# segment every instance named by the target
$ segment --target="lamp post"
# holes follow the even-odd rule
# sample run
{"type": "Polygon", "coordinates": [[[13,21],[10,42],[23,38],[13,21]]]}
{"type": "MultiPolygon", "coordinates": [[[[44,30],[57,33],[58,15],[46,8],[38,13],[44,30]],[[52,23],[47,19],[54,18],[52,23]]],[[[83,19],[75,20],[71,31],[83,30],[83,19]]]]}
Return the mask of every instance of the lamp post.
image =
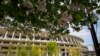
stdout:
{"type": "Polygon", "coordinates": [[[90,24],[89,30],[90,30],[93,42],[95,50],[97,56],[100,56],[100,49],[97,37],[93,24],[90,24]]]}

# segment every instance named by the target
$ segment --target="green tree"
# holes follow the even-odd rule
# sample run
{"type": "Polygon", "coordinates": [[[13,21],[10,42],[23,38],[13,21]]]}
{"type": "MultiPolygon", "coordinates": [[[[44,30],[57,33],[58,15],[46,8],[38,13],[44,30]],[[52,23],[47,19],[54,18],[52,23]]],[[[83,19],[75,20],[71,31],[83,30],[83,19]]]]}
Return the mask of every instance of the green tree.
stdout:
{"type": "Polygon", "coordinates": [[[42,51],[41,52],[41,47],[40,49],[37,45],[33,45],[31,51],[31,56],[40,56],[42,51]]]}
{"type": "Polygon", "coordinates": [[[22,56],[27,56],[27,51],[25,47],[24,46],[20,49],[21,55],[22,56]]]}
{"type": "MultiPolygon", "coordinates": [[[[43,29],[43,28],[54,34],[60,33],[64,34],[62,33],[66,33],[70,32],[68,31],[69,23],[71,27],[77,31],[79,31],[81,27],[87,24],[95,23],[97,19],[96,20],[95,12],[94,14],[93,10],[98,9],[99,9],[100,6],[96,3],[99,3],[100,1],[98,0],[81,0],[83,1],[79,0],[0,0],[0,25],[4,27],[7,27],[13,30],[14,29],[16,28],[17,31],[21,31],[25,32],[29,31],[30,32],[35,31],[39,31],[39,29],[43,29]]],[[[97,10],[97,13],[99,13],[99,10],[97,10]]]]}
{"type": "Polygon", "coordinates": [[[27,56],[27,49],[25,45],[21,44],[20,43],[17,47],[15,56],[27,56]]]}
{"type": "Polygon", "coordinates": [[[77,48],[76,51],[76,56],[80,56],[80,52],[77,48]]]}
{"type": "Polygon", "coordinates": [[[27,56],[32,56],[31,53],[32,48],[32,44],[29,42],[27,42],[26,48],[27,52],[26,50],[27,56]]]}
{"type": "Polygon", "coordinates": [[[41,50],[41,48],[36,45],[30,45],[28,42],[27,46],[20,44],[19,44],[17,49],[16,52],[15,56],[40,56],[42,54],[43,50],[41,50]]]}
{"type": "Polygon", "coordinates": [[[75,48],[70,48],[70,55],[73,56],[80,56],[79,50],[75,48]]]}
{"type": "Polygon", "coordinates": [[[58,50],[57,43],[53,42],[48,42],[46,45],[46,50],[49,56],[54,56],[52,55],[57,56],[58,54],[58,50]]]}
{"type": "Polygon", "coordinates": [[[17,46],[15,56],[22,56],[20,54],[21,50],[20,52],[21,46],[19,44],[18,47],[17,46]]]}
{"type": "Polygon", "coordinates": [[[8,51],[7,56],[11,56],[12,52],[12,44],[9,44],[8,47],[8,49],[7,53],[8,51]]]}

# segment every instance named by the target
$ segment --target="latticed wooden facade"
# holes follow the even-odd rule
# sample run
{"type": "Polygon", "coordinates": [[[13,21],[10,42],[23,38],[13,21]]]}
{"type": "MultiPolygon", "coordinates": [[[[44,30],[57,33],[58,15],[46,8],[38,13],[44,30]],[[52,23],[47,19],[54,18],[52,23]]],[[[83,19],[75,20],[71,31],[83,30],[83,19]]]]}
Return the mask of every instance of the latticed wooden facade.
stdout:
{"type": "MultiPolygon", "coordinates": [[[[23,46],[21,47],[25,46],[29,46],[29,44],[33,45],[34,46],[35,45],[41,49],[41,51],[46,48],[46,43],[50,42],[54,42],[57,43],[58,51],[58,56],[75,56],[75,54],[80,55],[78,56],[83,56],[83,54],[84,56],[83,51],[87,51],[87,48],[86,48],[82,45],[84,41],[80,38],[75,36],[69,35],[61,35],[63,36],[52,38],[54,37],[49,37],[47,32],[42,32],[38,34],[32,33],[32,36],[26,35],[20,32],[11,32],[7,31],[4,29],[0,29],[0,56],[6,56],[10,54],[10,55],[14,56],[16,53],[17,49],[20,44],[23,46]],[[9,47],[10,45],[10,49],[9,47]]],[[[46,53],[45,56],[48,56],[48,53],[46,53]]],[[[43,56],[41,53],[40,56],[43,56]]]]}

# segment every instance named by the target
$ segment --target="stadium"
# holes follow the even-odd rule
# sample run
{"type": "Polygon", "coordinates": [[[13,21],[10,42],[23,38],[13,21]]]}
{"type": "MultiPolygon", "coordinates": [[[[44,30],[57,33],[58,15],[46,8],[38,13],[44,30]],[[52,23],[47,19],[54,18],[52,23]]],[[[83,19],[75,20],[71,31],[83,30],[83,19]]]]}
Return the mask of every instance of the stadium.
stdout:
{"type": "MultiPolygon", "coordinates": [[[[29,35],[27,35],[22,32],[16,32],[18,31],[14,32],[16,31],[10,32],[12,31],[7,31],[6,29],[2,28],[0,28],[0,56],[8,56],[6,55],[10,56],[8,55],[13,56],[15,56],[17,48],[18,48],[18,45],[23,44],[21,45],[28,46],[28,42],[29,43],[32,45],[37,45],[37,47],[41,48],[41,50],[45,48],[46,44],[46,43],[50,42],[54,42],[57,43],[58,49],[58,56],[72,56],[72,55],[71,51],[75,50],[76,52],[77,54],[78,52],[78,56],[85,56],[84,52],[88,50],[88,48],[82,44],[85,42],[80,38],[75,36],[69,35],[65,34],[67,35],[60,35],[60,37],[55,37],[55,38],[52,36],[53,37],[49,36],[49,33],[45,31],[46,32],[32,33],[31,32],[31,36],[29,35]],[[9,54],[9,46],[11,46],[10,51],[10,52],[9,54]]],[[[48,53],[46,53],[45,56],[48,56],[48,53]]],[[[38,56],[42,56],[44,55],[40,55],[38,56]]]]}

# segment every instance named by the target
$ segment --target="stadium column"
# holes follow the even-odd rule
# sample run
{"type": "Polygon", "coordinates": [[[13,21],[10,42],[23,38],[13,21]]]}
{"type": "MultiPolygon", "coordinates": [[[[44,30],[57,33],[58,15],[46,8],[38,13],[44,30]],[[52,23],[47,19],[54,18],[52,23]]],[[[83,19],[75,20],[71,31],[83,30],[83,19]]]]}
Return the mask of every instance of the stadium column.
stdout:
{"type": "Polygon", "coordinates": [[[4,38],[7,38],[8,31],[6,31],[4,38]]]}

